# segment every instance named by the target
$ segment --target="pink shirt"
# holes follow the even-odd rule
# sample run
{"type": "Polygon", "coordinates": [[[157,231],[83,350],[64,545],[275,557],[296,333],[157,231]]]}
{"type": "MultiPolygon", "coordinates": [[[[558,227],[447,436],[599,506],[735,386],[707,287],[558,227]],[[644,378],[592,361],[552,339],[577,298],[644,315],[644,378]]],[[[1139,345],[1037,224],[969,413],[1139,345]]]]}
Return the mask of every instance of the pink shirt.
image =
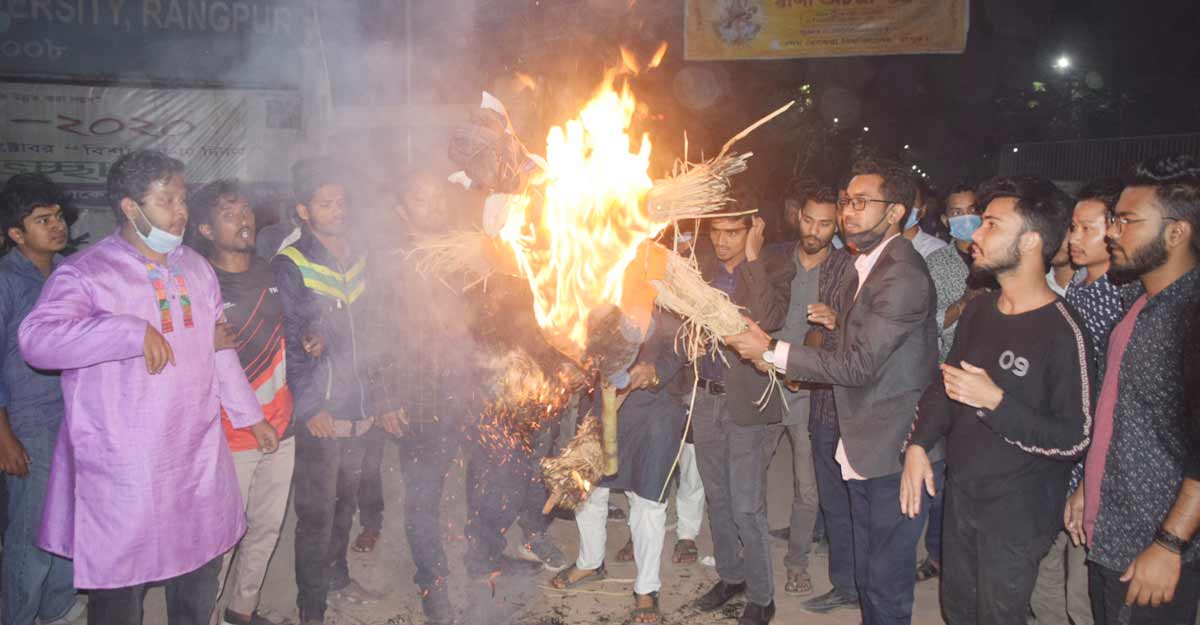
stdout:
{"type": "Polygon", "coordinates": [[[1103,382],[1095,416],[1095,428],[1085,462],[1084,493],[1084,516],[1083,523],[1089,549],[1092,545],[1093,533],[1100,505],[1101,489],[1107,454],[1113,435],[1115,407],[1117,403],[1121,360],[1130,341],[1138,316],[1148,301],[1147,296],[1143,294],[1113,330],[1109,338],[1106,372],[1103,382]]]}

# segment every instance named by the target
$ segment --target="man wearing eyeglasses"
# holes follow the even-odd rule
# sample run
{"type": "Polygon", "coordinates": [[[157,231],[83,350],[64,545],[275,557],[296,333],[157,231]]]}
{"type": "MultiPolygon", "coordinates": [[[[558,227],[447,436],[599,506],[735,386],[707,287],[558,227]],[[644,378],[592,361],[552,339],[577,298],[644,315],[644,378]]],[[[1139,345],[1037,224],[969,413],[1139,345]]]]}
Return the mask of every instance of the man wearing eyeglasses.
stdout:
{"type": "MultiPolygon", "coordinates": [[[[854,265],[859,282],[854,301],[837,325],[842,328],[839,349],[833,352],[772,339],[755,326],[741,334],[724,338],[729,345],[761,368],[774,367],[791,381],[833,384],[841,436],[835,453],[850,492],[856,574],[864,624],[869,625],[911,624],[917,544],[928,510],[912,520],[901,515],[899,500],[901,469],[899,452],[911,426],[917,401],[934,378],[938,358],[935,289],[925,262],[909,240],[899,235],[916,196],[916,184],[904,170],[891,163],[861,162],[855,166],[842,213],[847,246],[857,255],[854,265]]],[[[934,450],[934,461],[940,460],[940,450],[934,450]]]]}
{"type": "Polygon", "coordinates": [[[1137,167],[1135,181],[1121,193],[1107,235],[1111,262],[1110,273],[1116,281],[1137,280],[1125,301],[1127,312],[1112,330],[1105,355],[1099,359],[1102,379],[1092,444],[1086,456],[1083,485],[1070,497],[1063,520],[1075,543],[1089,545],[1089,591],[1096,624],[1125,624],[1194,623],[1200,598],[1200,549],[1196,535],[1200,525],[1200,482],[1186,463],[1189,447],[1184,363],[1196,357],[1184,340],[1198,323],[1193,311],[1200,302],[1200,272],[1197,268],[1200,244],[1200,161],[1187,155],[1155,158],[1137,167]]]}

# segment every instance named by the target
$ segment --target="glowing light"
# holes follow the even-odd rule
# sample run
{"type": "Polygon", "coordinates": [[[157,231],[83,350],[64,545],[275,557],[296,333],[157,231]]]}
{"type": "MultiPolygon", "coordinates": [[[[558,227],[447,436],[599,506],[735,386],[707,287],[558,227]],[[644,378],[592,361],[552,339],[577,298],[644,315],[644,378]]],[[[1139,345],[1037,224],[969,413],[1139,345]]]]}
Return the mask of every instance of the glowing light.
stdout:
{"type": "Polygon", "coordinates": [[[833,119],[833,123],[836,124],[839,122],[839,118],[838,117],[834,117],[833,119]]]}
{"type": "Polygon", "coordinates": [[[1019,150],[1019,148],[1015,147],[1012,150],[1013,153],[1017,153],[1019,150]]]}
{"type": "Polygon", "coordinates": [[[531,181],[534,191],[545,199],[536,207],[527,194],[510,214],[499,236],[513,252],[519,272],[531,285],[537,321],[557,348],[579,363],[587,346],[588,314],[621,305],[625,271],[636,257],[640,246],[660,233],[668,223],[651,220],[641,203],[653,184],[648,173],[651,149],[650,139],[644,134],[635,153],[629,128],[638,103],[626,84],[618,94],[610,76],[575,119],[550,129],[547,137],[546,168],[531,181]]]}
{"type": "Polygon", "coordinates": [[[909,144],[905,144],[903,147],[903,149],[908,150],[910,148],[909,144]]]}
{"type": "Polygon", "coordinates": [[[1054,64],[1055,68],[1061,71],[1066,70],[1070,68],[1072,64],[1071,60],[1067,55],[1062,55],[1057,58],[1054,64]]]}
{"type": "Polygon", "coordinates": [[[870,128],[868,126],[864,126],[863,128],[863,132],[869,132],[870,128]]]}

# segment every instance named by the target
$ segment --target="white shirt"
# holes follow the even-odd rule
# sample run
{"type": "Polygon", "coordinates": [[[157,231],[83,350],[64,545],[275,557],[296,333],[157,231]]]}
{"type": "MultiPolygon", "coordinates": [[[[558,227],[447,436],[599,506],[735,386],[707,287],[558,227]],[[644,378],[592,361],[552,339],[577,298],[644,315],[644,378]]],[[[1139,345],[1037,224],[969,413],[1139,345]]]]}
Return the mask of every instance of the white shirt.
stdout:
{"type": "Polygon", "coordinates": [[[949,244],[936,237],[926,233],[918,227],[917,233],[911,241],[917,252],[924,258],[941,248],[945,247],[949,244]]]}
{"type": "Polygon", "coordinates": [[[1081,268],[1075,272],[1068,285],[1060,287],[1054,277],[1054,269],[1049,270],[1046,277],[1049,286],[1055,293],[1061,297],[1065,297],[1066,291],[1071,285],[1082,281],[1086,276],[1086,269],[1081,268]]]}

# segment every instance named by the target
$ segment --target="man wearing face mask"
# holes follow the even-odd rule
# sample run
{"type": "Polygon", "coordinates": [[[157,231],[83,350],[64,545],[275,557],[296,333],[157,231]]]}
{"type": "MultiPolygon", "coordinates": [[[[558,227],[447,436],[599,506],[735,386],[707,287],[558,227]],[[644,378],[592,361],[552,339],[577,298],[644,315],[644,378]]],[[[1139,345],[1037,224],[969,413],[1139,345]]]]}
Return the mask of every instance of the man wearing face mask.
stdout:
{"type": "Polygon", "coordinates": [[[946,242],[924,231],[919,225],[926,216],[929,204],[936,200],[930,196],[930,191],[918,182],[917,187],[917,193],[913,209],[909,212],[903,227],[903,236],[911,241],[914,247],[922,257],[927,257],[934,252],[947,246],[946,242]]]}
{"type": "Polygon", "coordinates": [[[761,368],[773,367],[791,381],[834,384],[841,438],[835,453],[850,492],[858,592],[866,625],[911,623],[916,547],[925,519],[923,514],[911,520],[902,516],[899,509],[901,466],[898,452],[909,431],[917,402],[924,388],[933,381],[937,359],[936,304],[935,289],[923,259],[900,232],[916,196],[915,184],[904,169],[890,163],[860,162],[854,169],[843,218],[847,246],[858,253],[854,265],[859,280],[854,303],[841,320],[841,343],[836,353],[783,341],[774,341],[756,325],[740,335],[724,337],[728,345],[761,368]]]}
{"type": "Polygon", "coordinates": [[[88,622],[93,625],[142,623],[142,603],[148,583],[165,582],[169,624],[207,625],[213,607],[222,555],[236,543],[246,528],[233,462],[220,424],[223,407],[235,428],[249,428],[256,438],[275,446],[275,430],[266,420],[234,350],[214,351],[216,329],[224,308],[217,279],[209,264],[190,248],[180,246],[188,217],[183,164],[158,152],[140,151],[121,156],[108,173],[108,198],[121,227],[112,235],[67,260],[48,278],[38,302],[19,328],[22,356],[37,369],[61,370],[66,412],[51,467],[39,544],[48,551],[74,559],[75,586],[90,589],[88,622]]]}

